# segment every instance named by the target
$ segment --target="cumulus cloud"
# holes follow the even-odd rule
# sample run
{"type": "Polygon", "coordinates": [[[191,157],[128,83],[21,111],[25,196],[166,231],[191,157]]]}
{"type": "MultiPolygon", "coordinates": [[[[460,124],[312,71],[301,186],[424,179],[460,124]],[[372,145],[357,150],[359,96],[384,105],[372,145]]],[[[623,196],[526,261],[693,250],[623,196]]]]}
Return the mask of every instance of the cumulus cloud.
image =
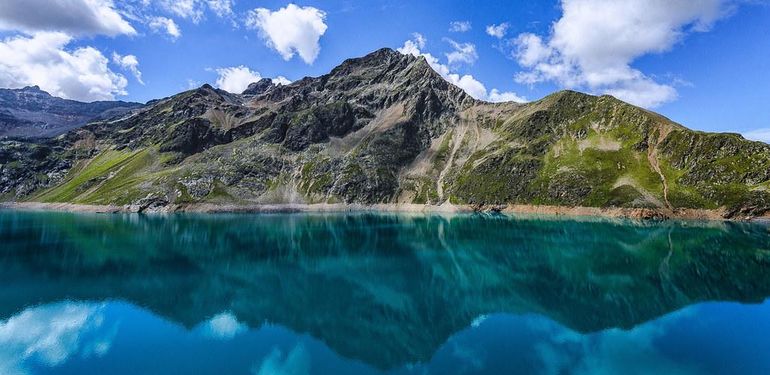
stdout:
{"type": "Polygon", "coordinates": [[[449,64],[459,64],[457,63],[473,64],[478,58],[475,45],[471,43],[458,43],[451,39],[446,38],[445,40],[452,46],[453,50],[452,52],[446,54],[447,59],[449,64]]]}
{"type": "Polygon", "coordinates": [[[551,48],[543,43],[542,38],[534,34],[528,33],[523,33],[513,40],[517,48],[514,53],[518,61],[522,66],[530,68],[549,57],[553,52],[551,48]]]}
{"type": "Polygon", "coordinates": [[[400,53],[424,57],[430,66],[440,75],[449,82],[461,88],[472,97],[476,99],[497,102],[512,100],[523,102],[527,100],[511,92],[499,92],[496,88],[488,93],[484,84],[477,80],[471,75],[461,75],[453,72],[448,65],[440,63],[439,59],[429,53],[422,52],[426,44],[426,40],[424,36],[418,33],[414,33],[412,39],[405,41],[403,46],[397,49],[400,53]]]}
{"type": "Polygon", "coordinates": [[[126,95],[125,88],[128,82],[123,76],[112,71],[108,66],[109,60],[99,51],[92,47],[83,47],[72,49],[65,48],[72,40],[71,36],[58,32],[39,32],[30,37],[22,36],[8,37],[0,42],[0,86],[4,87],[17,88],[36,84],[53,95],[82,101],[111,100],[117,95],[126,95]]]}
{"type": "Polygon", "coordinates": [[[278,76],[274,78],[273,77],[272,81],[274,84],[279,85],[288,85],[292,83],[292,81],[283,76],[278,76]]]}
{"type": "Polygon", "coordinates": [[[136,35],[136,30],[121,15],[115,8],[112,0],[2,0],[0,4],[0,30],[10,30],[19,31],[29,34],[44,31],[51,31],[62,32],[72,35],[106,35],[111,36],[122,35],[136,35]]]}
{"type": "Polygon", "coordinates": [[[471,75],[461,75],[454,73],[450,73],[444,77],[450,82],[461,88],[474,98],[483,100],[487,100],[487,95],[486,88],[481,82],[477,80],[471,75]]]}
{"type": "Polygon", "coordinates": [[[140,84],[144,85],[142,78],[142,74],[138,67],[139,63],[137,57],[134,55],[121,55],[116,52],[113,52],[112,59],[113,63],[119,66],[123,69],[132,73],[135,78],[140,84]]]}
{"type": "Polygon", "coordinates": [[[158,16],[154,16],[149,18],[148,25],[153,32],[163,32],[167,34],[173,40],[175,40],[181,36],[181,31],[179,27],[173,19],[158,16]]]}
{"type": "Polygon", "coordinates": [[[313,64],[320,51],[319,39],[327,29],[325,22],[326,13],[314,7],[300,7],[290,4],[275,11],[263,8],[259,8],[250,11],[246,22],[247,26],[258,30],[268,46],[278,52],[284,60],[289,60],[297,53],[306,64],[313,64]]]}
{"type": "Polygon", "coordinates": [[[742,133],[744,137],[751,140],[760,141],[767,143],[770,143],[770,128],[760,128],[755,130],[746,131],[742,133]]]}
{"type": "Polygon", "coordinates": [[[525,33],[515,38],[513,55],[521,66],[528,69],[516,76],[518,82],[531,84],[547,81],[555,82],[568,88],[586,88],[592,91],[611,94],[640,106],[651,108],[676,99],[677,93],[672,85],[658,83],[651,77],[632,67],[630,63],[643,55],[668,51],[688,33],[708,31],[715,21],[726,14],[727,0],[629,0],[619,1],[597,0],[561,0],[562,17],[555,23],[547,40],[537,35],[525,33]]]}
{"type": "MultiPolygon", "coordinates": [[[[219,88],[232,93],[241,93],[247,88],[250,83],[257,82],[263,78],[259,72],[253,71],[246,66],[240,65],[241,66],[233,67],[219,68],[215,70],[218,74],[218,78],[215,85],[219,88]]],[[[272,79],[272,82],[277,85],[287,85],[292,82],[283,76],[279,76],[272,79]]]]}
{"type": "Polygon", "coordinates": [[[509,27],[509,23],[502,23],[497,25],[493,24],[494,25],[488,25],[486,28],[486,33],[489,35],[497,38],[500,39],[504,37],[509,27]]]}
{"type": "Polygon", "coordinates": [[[466,32],[470,30],[471,30],[472,26],[470,22],[468,21],[454,21],[450,23],[449,31],[452,32],[466,32]]]}
{"type": "Polygon", "coordinates": [[[242,93],[248,86],[251,83],[259,81],[262,77],[259,73],[252,70],[245,66],[241,65],[242,66],[221,68],[215,69],[219,76],[216,82],[217,87],[232,93],[242,93]]]}
{"type": "MultiPolygon", "coordinates": [[[[412,39],[405,41],[404,45],[397,49],[400,53],[407,55],[420,56],[425,54],[421,54],[421,49],[425,48],[426,42],[426,38],[422,34],[418,33],[414,33],[412,39]]],[[[424,55],[429,55],[428,53],[424,55]]]]}

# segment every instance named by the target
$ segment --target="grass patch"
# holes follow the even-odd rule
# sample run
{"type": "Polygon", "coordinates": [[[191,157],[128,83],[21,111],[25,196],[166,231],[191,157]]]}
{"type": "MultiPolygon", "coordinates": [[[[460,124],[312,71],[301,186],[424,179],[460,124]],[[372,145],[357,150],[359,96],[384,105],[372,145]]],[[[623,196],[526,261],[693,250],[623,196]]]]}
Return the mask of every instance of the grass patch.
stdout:
{"type": "Polygon", "coordinates": [[[101,153],[80,167],[76,167],[71,170],[67,179],[61,184],[34,197],[33,200],[38,200],[44,202],[71,202],[76,203],[81,201],[82,196],[86,194],[84,187],[95,186],[107,180],[109,177],[110,172],[117,172],[117,170],[133,161],[144,151],[110,150],[106,150],[101,153]]]}
{"type": "MultiPolygon", "coordinates": [[[[628,189],[616,190],[615,184],[622,178],[627,180],[634,185],[649,192],[658,199],[663,200],[663,187],[660,178],[650,165],[646,153],[633,150],[628,144],[621,143],[620,150],[604,150],[590,147],[580,151],[579,142],[566,137],[552,147],[544,159],[544,165],[532,185],[540,204],[576,204],[586,206],[604,206],[626,204],[639,197],[628,189]],[[553,179],[558,176],[572,177],[568,179],[553,179]],[[583,196],[577,197],[571,192],[580,192],[583,196]]],[[[587,144],[599,143],[600,137],[611,138],[607,133],[600,135],[591,130],[586,140],[587,144]]]]}

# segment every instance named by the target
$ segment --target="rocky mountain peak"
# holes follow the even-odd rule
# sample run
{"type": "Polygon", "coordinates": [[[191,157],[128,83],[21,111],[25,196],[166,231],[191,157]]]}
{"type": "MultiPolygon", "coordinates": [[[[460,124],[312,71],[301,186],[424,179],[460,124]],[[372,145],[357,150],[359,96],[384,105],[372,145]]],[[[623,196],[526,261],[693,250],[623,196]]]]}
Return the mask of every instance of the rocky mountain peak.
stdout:
{"type": "Polygon", "coordinates": [[[275,86],[271,79],[267,78],[263,78],[258,81],[251,83],[247,88],[247,89],[242,92],[242,95],[259,95],[264,93],[271,88],[275,86]]]}
{"type": "Polygon", "coordinates": [[[194,102],[207,103],[229,102],[234,103],[239,101],[237,94],[233,94],[221,89],[216,88],[207,83],[191,92],[191,95],[181,94],[171,98],[180,97],[182,103],[186,103],[189,105],[194,102]]]}
{"type": "Polygon", "coordinates": [[[418,80],[428,80],[441,78],[436,72],[432,70],[425,60],[411,55],[401,53],[389,48],[382,48],[366,55],[362,57],[348,59],[332,70],[328,75],[330,78],[341,77],[345,78],[351,76],[364,80],[365,83],[372,83],[393,82],[401,78],[407,77],[418,80]]]}
{"type": "Polygon", "coordinates": [[[35,86],[27,86],[21,89],[20,90],[20,91],[35,92],[42,92],[48,94],[48,93],[42,90],[38,85],[33,85],[35,86]]]}

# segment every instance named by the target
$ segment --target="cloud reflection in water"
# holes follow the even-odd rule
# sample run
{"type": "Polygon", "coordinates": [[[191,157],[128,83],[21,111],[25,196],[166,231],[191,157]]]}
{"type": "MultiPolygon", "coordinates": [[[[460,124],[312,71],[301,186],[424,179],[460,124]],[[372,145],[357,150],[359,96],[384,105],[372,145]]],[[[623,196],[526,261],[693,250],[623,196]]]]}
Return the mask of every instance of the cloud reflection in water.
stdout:
{"type": "Polygon", "coordinates": [[[116,332],[116,327],[105,324],[104,315],[105,304],[91,303],[63,302],[29,308],[0,323],[0,374],[29,374],[28,366],[29,362],[52,367],[63,364],[71,357],[77,355],[84,357],[105,355],[110,349],[112,340],[116,332]]]}

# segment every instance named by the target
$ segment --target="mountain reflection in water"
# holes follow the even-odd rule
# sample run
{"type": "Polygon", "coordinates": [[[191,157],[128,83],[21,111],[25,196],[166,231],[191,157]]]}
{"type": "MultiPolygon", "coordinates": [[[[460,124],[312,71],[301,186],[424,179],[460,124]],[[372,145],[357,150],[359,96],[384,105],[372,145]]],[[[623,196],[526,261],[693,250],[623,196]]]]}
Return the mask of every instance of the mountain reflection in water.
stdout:
{"type": "Polygon", "coordinates": [[[663,222],[653,223],[598,219],[575,220],[471,215],[344,214],[196,215],[101,215],[0,211],[0,373],[221,373],[279,374],[393,372],[403,373],[616,372],[634,360],[640,372],[695,373],[767,373],[770,365],[762,352],[770,343],[770,307],[762,303],[770,293],[770,237],[767,226],[738,223],[663,222]]]}

